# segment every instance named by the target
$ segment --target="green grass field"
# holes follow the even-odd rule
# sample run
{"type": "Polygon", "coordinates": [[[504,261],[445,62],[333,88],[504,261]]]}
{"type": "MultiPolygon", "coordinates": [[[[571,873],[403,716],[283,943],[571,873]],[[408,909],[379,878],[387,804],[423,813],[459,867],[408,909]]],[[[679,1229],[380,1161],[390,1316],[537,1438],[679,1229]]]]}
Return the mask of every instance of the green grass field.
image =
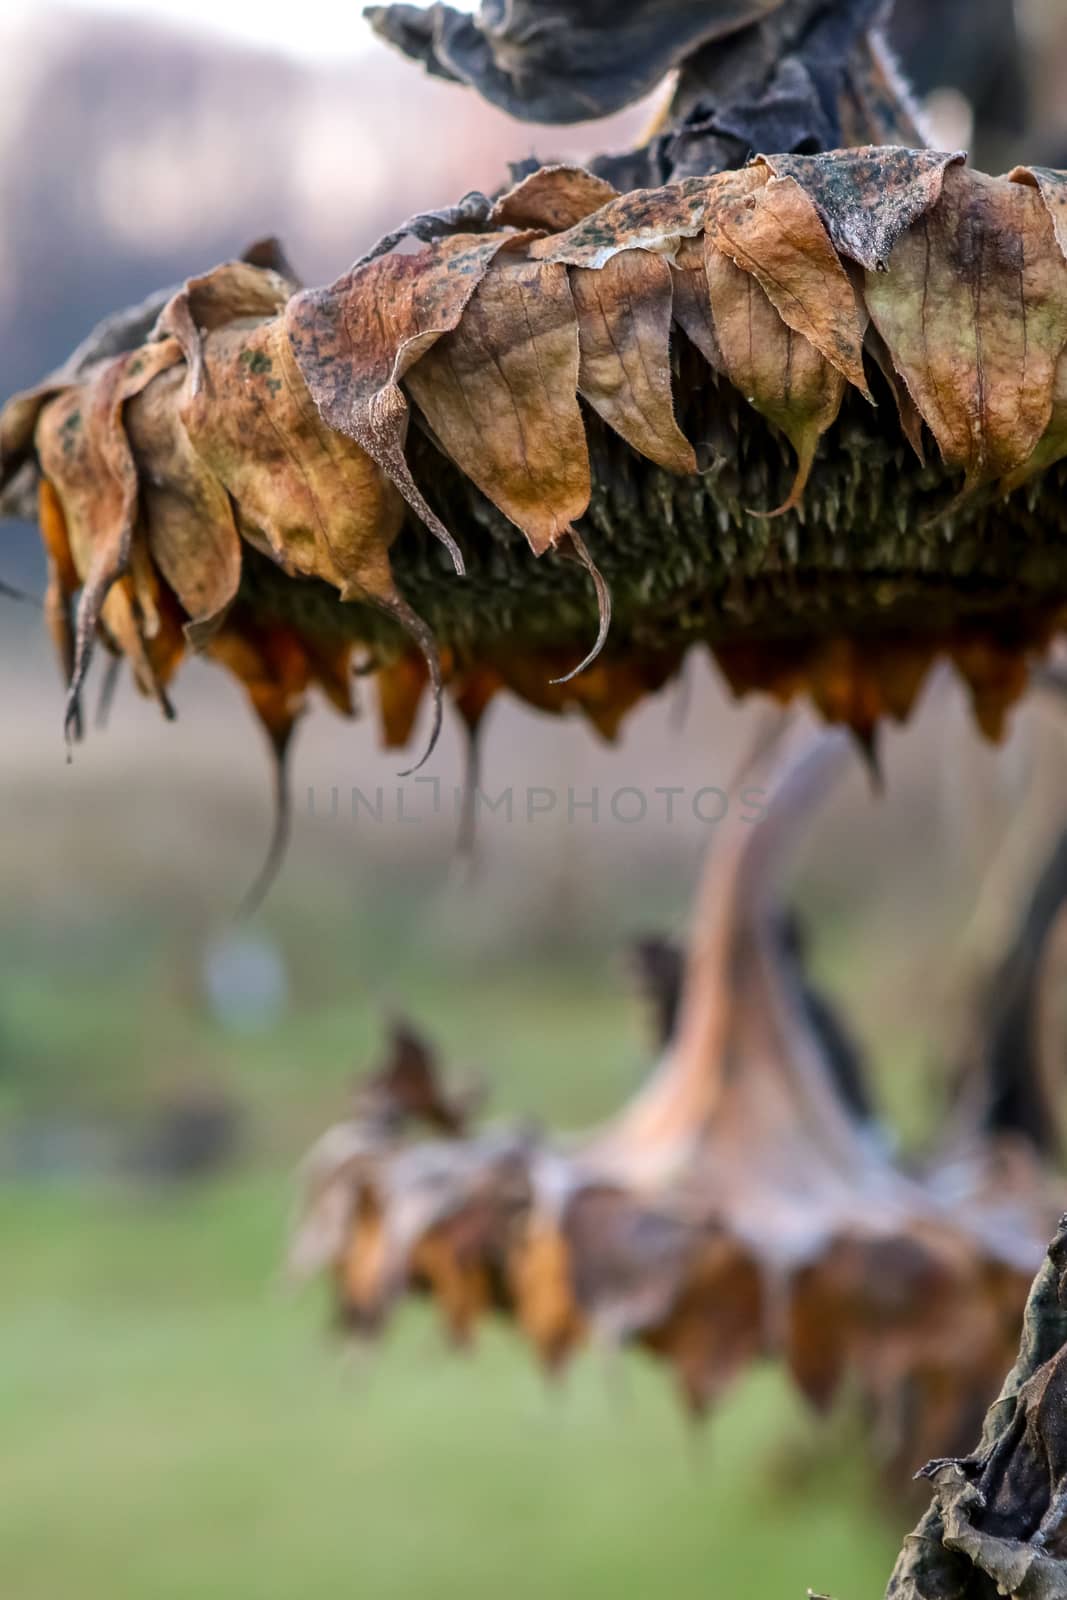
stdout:
{"type": "MultiPolygon", "coordinates": [[[[330,1337],[320,1292],[292,1293],[280,1273],[296,1161],[310,1139],[343,1110],[352,1074],[375,1060],[383,1011],[400,1006],[440,1041],[448,1065],[487,1074],[493,1111],[579,1129],[618,1106],[651,1064],[640,1012],[627,998],[620,955],[633,933],[681,924],[697,852],[609,861],[600,846],[557,863],[507,865],[465,895],[447,886],[440,848],[375,856],[350,836],[302,827],[291,863],[256,928],[284,960],[288,999],[269,1029],[227,1030],[205,999],[204,954],[225,931],[263,830],[204,777],[181,788],[171,768],[132,791],[78,759],[72,778],[12,769],[5,802],[0,919],[0,1600],[323,1600],[344,1593],[384,1600],[574,1597],[801,1600],[808,1586],[845,1600],[880,1596],[907,1514],[885,1509],[847,1423],[816,1424],[775,1370],[755,1371],[701,1431],[682,1418],[665,1373],[644,1357],[585,1356],[560,1386],[547,1386],[508,1329],[489,1326],[471,1358],[447,1351],[426,1309],[408,1308],[375,1350],[347,1350],[330,1337]],[[245,1115],[241,1158],[223,1179],[187,1188],[136,1182],[113,1165],[171,1093],[192,1082],[233,1095],[245,1115]],[[112,1171],[25,1159],[26,1129],[105,1129],[112,1171]]],[[[849,991],[891,1070],[890,1099],[912,1106],[925,1039],[920,1015],[895,1003],[896,969],[836,914],[832,892],[816,918],[818,965],[849,991]]],[[[892,929],[884,900],[874,900],[880,935],[892,929]]]]}
{"type": "Polygon", "coordinates": [[[301,962],[303,924],[285,912],[273,931],[287,957],[294,988],[284,1017],[266,1034],[228,1034],[202,1004],[192,954],[118,898],[88,938],[29,919],[0,933],[3,1098],[8,1129],[40,1117],[103,1117],[121,1140],[132,1137],[159,1096],[190,1078],[224,1087],[246,1107],[245,1157],[230,1177],[187,1188],[51,1171],[0,1184],[4,1308],[0,1323],[0,1594],[7,1600],[287,1600],[351,1592],[372,1597],[589,1596],[802,1597],[808,1585],[846,1599],[880,1594],[900,1530],[838,1426],[821,1433],[775,1371],[755,1372],[702,1431],[693,1430],[676,1408],[666,1374],[641,1357],[586,1356],[559,1386],[547,1386],[506,1328],[488,1327],[473,1358],[447,1350],[427,1309],[409,1308],[374,1350],[347,1350],[328,1336],[326,1307],[317,1289],[293,1293],[279,1267],[293,1193],[292,1166],[308,1139],[342,1109],[353,1068],[374,1059],[386,982],[442,1040],[448,1061],[491,1071],[494,1108],[579,1127],[618,1104],[648,1063],[638,1010],[626,1001],[616,954],[584,959],[569,945],[525,963],[504,957],[463,976],[467,957],[389,933],[419,922],[397,897],[379,939],[329,923],[315,963],[301,962]]]}
{"type": "Polygon", "coordinates": [[[377,1597],[549,1596],[802,1597],[808,1584],[842,1597],[878,1595],[892,1560],[894,1529],[874,1511],[870,1484],[834,1432],[821,1441],[776,1373],[755,1373],[707,1428],[694,1434],[673,1407],[664,1376],[638,1357],[613,1365],[588,1356],[558,1389],[547,1389],[504,1329],[489,1328],[473,1359],[446,1352],[427,1313],[410,1310],[379,1349],[346,1354],[324,1338],[324,1309],[315,1294],[295,1298],[278,1283],[278,1248],[288,1196],[283,1183],[263,1176],[209,1185],[192,1195],[131,1196],[121,1190],[6,1192],[0,1198],[0,1246],[5,1272],[5,1307],[0,1335],[0,1590],[8,1600],[147,1600],[280,1600],[348,1593],[377,1597]]]}

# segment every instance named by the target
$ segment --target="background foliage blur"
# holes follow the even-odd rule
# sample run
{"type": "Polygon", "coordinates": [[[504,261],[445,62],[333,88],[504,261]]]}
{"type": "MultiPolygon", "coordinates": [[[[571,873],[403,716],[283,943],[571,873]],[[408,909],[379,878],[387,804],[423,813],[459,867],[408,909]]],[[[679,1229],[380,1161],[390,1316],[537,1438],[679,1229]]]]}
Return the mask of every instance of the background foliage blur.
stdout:
{"type": "MultiPolygon", "coordinates": [[[[316,711],[296,749],[296,836],[280,883],[255,923],[237,928],[232,915],[258,864],[268,829],[267,761],[236,693],[207,669],[183,678],[177,725],[165,726],[124,685],[110,726],[64,764],[59,686],[33,611],[0,601],[0,1234],[5,1290],[0,1332],[0,1592],[17,1600],[278,1596],[353,1588],[379,1597],[671,1593],[783,1596],[832,1583],[840,1594],[878,1593],[908,1510],[884,1506],[852,1457],[847,1417],[816,1428],[773,1372],[750,1379],[700,1438],[688,1438],[661,1378],[637,1358],[609,1371],[590,1358],[558,1393],[545,1392],[520,1351],[491,1335],[473,1362],[444,1354],[430,1322],[415,1312],[389,1348],[348,1364],[322,1337],[323,1307],[282,1293],[278,1268],[296,1158],[343,1106],[354,1071],[373,1061],[383,1015],[403,1009],[442,1042],[448,1061],[484,1072],[497,1109],[579,1128],[617,1105],[650,1063],[640,1013],[625,1001],[624,948],[634,934],[683,927],[690,884],[710,832],[688,801],[703,784],[727,789],[763,712],[730,706],[708,667],[637,715],[610,751],[584,729],[494,707],[484,751],[486,789],[513,788],[516,820],[483,816],[474,873],[454,860],[451,791],[461,767],[454,729],[433,759],[446,801],[434,816],[428,789],[405,784],[402,823],[394,759],[377,752],[372,704],[354,728],[316,711]],[[638,826],[611,816],[610,795],[627,785],[651,798],[638,826]],[[384,821],[352,820],[350,792],[382,786],[384,821]],[[524,794],[534,785],[557,797],[551,811],[524,822],[524,794]],[[673,824],[651,794],[668,783],[686,790],[673,824]],[[601,806],[566,815],[568,790],[601,806]]],[[[148,21],[45,9],[0,21],[0,369],[6,394],[59,360],[98,316],[277,231],[307,281],[326,281],[399,216],[499,182],[507,159],[576,155],[636,136],[645,111],[594,128],[518,128],[462,90],[428,82],[380,47],[326,66],[148,21]]],[[[841,997],[877,1068],[881,1093],[906,1141],[922,1140],[973,984],[1063,818],[1064,740],[1040,701],[1020,713],[1005,751],[980,748],[953,689],[935,682],[914,725],[886,744],[887,797],[874,798],[859,768],[815,828],[798,882],[819,972],[841,997]]],[[[1067,21],[1057,0],[901,0],[896,33],[944,143],[966,142],[976,113],[975,161],[1000,171],[1022,157],[1067,166],[1067,21]]],[[[34,537],[5,531],[0,577],[34,586],[40,577],[34,537]]]]}

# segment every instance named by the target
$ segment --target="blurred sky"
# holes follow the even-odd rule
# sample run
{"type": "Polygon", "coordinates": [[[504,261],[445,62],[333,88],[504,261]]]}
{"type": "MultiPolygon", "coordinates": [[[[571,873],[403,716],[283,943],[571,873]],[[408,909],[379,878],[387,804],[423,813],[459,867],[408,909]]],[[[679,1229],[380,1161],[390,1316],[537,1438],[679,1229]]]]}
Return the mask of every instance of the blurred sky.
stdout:
{"type": "MultiPolygon", "coordinates": [[[[296,6],[289,0],[161,0],[64,0],[63,6],[52,8],[106,16],[129,15],[223,33],[229,37],[303,58],[337,60],[364,52],[373,42],[373,34],[362,16],[361,0],[303,0],[296,6]]],[[[36,0],[9,0],[0,8],[6,19],[21,20],[38,17],[45,8],[36,0]]],[[[456,9],[474,11],[476,0],[450,0],[456,9]]]]}

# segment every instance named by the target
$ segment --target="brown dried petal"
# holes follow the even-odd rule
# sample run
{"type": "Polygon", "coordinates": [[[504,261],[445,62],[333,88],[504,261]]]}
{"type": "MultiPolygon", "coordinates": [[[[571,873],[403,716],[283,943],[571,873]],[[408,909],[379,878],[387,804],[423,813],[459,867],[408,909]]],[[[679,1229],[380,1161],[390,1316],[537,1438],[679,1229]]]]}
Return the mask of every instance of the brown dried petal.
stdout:
{"type": "Polygon", "coordinates": [[[131,549],[130,576],[120,577],[107,594],[100,612],[100,631],[130,662],[135,682],[142,693],[155,698],[166,717],[174,716],[165,690],[184,654],[184,638],[174,602],[161,588],[143,545],[135,541],[131,549]]]}
{"type": "Polygon", "coordinates": [[[124,424],[124,406],[162,372],[182,358],[177,342],[168,340],[115,357],[80,385],[45,406],[37,426],[36,443],[43,473],[51,481],[63,508],[72,560],[84,585],[78,607],[74,659],[67,709],[68,730],[77,716],[79,698],[102,608],[115,581],[127,571],[138,508],[138,474],[124,424]]]}
{"type": "Polygon", "coordinates": [[[619,195],[612,184],[580,167],[560,164],[542,167],[520,181],[496,201],[490,219],[493,223],[521,228],[544,228],[554,233],[568,229],[619,195]]]}
{"type": "Polygon", "coordinates": [[[601,268],[620,251],[640,249],[673,256],[681,239],[695,237],[702,232],[710,198],[727,184],[745,190],[763,179],[747,173],[685,180],[659,189],[633,191],[610,202],[562,234],[533,242],[528,249],[532,258],[590,268],[601,268]]]}
{"type": "Polygon", "coordinates": [[[243,260],[222,264],[206,274],[188,279],[181,289],[165,306],[158,319],[153,337],[174,336],[181,346],[189,367],[191,387],[195,395],[203,380],[202,336],[233,321],[244,318],[268,318],[280,311],[293,293],[294,286],[275,271],[263,269],[243,260]]]}
{"type": "Polygon", "coordinates": [[[148,552],[190,618],[185,630],[193,647],[200,647],[223,619],[236,594],[241,574],[241,547],[231,497],[192,445],[180,414],[181,392],[188,380],[185,370],[173,369],[154,382],[127,409],[127,430],[138,472],[148,552]]]}
{"type": "Polygon", "coordinates": [[[53,381],[49,381],[13,395],[0,409],[0,488],[7,486],[32,449],[38,421],[45,406],[67,387],[60,376],[53,381]]]}
{"type": "Polygon", "coordinates": [[[902,431],[920,463],[924,466],[926,461],[923,437],[923,420],[906,386],[893,366],[892,358],[881,335],[873,323],[869,322],[865,334],[865,348],[871,356],[892,391],[902,431]]]}
{"type": "Polygon", "coordinates": [[[693,1416],[701,1416],[763,1351],[766,1343],[767,1294],[762,1270],[746,1245],[725,1236],[706,1241],[696,1254],[671,1313],[659,1327],[644,1334],[641,1342],[673,1364],[684,1402],[693,1416]]]}
{"type": "Polygon", "coordinates": [[[681,241],[671,267],[673,287],[672,315],[675,322],[716,372],[724,372],[724,363],[715,332],[710,303],[704,261],[703,240],[688,239],[681,241]]]}
{"type": "Polygon", "coordinates": [[[64,685],[69,684],[74,668],[74,636],[71,613],[71,599],[80,585],[80,578],[74,565],[63,509],[54,487],[47,478],[42,478],[39,484],[38,503],[38,522],[47,562],[47,584],[44,600],[45,618],[63,675],[64,685]]]}
{"type": "Polygon", "coordinates": [[[425,1284],[432,1294],[441,1312],[450,1336],[458,1346],[470,1344],[477,1323],[489,1310],[492,1297],[488,1268],[469,1247],[469,1233],[480,1218],[461,1214],[429,1228],[416,1242],[410,1255],[409,1270],[413,1282],[425,1284]]]}
{"type": "Polygon", "coordinates": [[[854,291],[811,200],[793,178],[773,178],[766,185],[743,197],[730,195],[708,207],[707,238],[738,266],[755,276],[787,326],[807,339],[843,376],[870,399],[863,367],[863,323],[854,291]]]}
{"type": "Polygon", "coordinates": [[[295,358],[322,419],[329,427],[354,440],[382,468],[425,524],[450,549],[457,571],[463,572],[462,559],[452,538],[414,483],[403,452],[409,417],[400,382],[407,372],[444,334],[456,328],[474,292],[498,251],[517,236],[505,232],[475,237],[461,235],[438,241],[415,255],[390,255],[367,263],[324,290],[306,291],[289,302],[284,318],[295,358]]]}
{"type": "Polygon", "coordinates": [[[697,470],[695,452],[677,425],[674,414],[669,349],[672,308],[672,273],[667,261],[649,252],[630,251],[614,256],[601,270],[571,268],[570,284],[578,319],[579,352],[578,390],[603,419],[640,454],[673,472],[688,473],[697,470]]]}
{"type": "Polygon", "coordinates": [[[378,668],[376,675],[380,727],[383,746],[388,749],[403,748],[410,739],[428,679],[425,663],[421,657],[406,653],[378,668]]]}
{"type": "Polygon", "coordinates": [[[820,437],[836,419],[844,396],[845,379],[806,339],[785,325],[757,280],[717,250],[709,237],[706,243],[706,272],[716,331],[728,377],[752,405],[786,435],[798,455],[797,473],[788,498],[778,510],[783,511],[795,505],[802,496],[820,437]]]}
{"type": "Polygon", "coordinates": [[[549,1216],[534,1213],[529,1220],[521,1238],[513,1247],[509,1262],[509,1285],[514,1297],[518,1324],[549,1371],[559,1367],[585,1337],[586,1321],[575,1297],[569,1248],[559,1225],[549,1216]]]}
{"type": "Polygon", "coordinates": [[[440,339],[407,374],[407,386],[442,447],[483,492],[523,532],[537,555],[558,543],[587,507],[591,485],[584,425],[577,402],[578,364],[577,320],[566,268],[505,257],[481,280],[457,329],[440,339]]]}
{"type": "Polygon", "coordinates": [[[1050,424],[1055,367],[1067,341],[1067,266],[1055,244],[1050,218],[1038,192],[1025,185],[990,179],[976,172],[946,171],[940,204],[897,242],[887,273],[867,273],[865,292],[871,315],[949,467],[965,472],[967,488],[1009,475],[1025,464],[1050,424]]]}

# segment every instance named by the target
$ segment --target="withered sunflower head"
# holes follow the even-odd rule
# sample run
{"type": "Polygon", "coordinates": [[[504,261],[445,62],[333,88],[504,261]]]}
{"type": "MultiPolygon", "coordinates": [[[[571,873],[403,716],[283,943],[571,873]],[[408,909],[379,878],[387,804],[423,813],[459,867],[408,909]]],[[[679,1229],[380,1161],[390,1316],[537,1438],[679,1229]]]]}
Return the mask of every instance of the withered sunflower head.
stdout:
{"type": "MultiPolygon", "coordinates": [[[[631,707],[674,675],[691,646],[710,646],[735,692],[809,693],[822,714],[870,742],[881,717],[907,717],[934,656],[948,654],[971,689],[980,726],[994,738],[1067,601],[1060,462],[1067,451],[1067,178],[1037,167],[994,179],[968,169],[962,156],[894,146],[783,154],[620,193],[603,173],[553,165],[528,173],[493,200],[471,194],[451,210],[411,219],[327,289],[299,290],[277,248],[266,244],[103,326],[60,371],[0,413],[0,450],[9,507],[35,489],[49,572],[46,612],[69,683],[67,731],[78,732],[85,675],[96,643],[129,661],[138,684],[169,712],[169,685],[185,653],[198,649],[240,678],[281,762],[312,684],[350,716],[352,663],[378,674],[385,740],[406,743],[427,685],[434,699],[433,747],[445,688],[472,734],[501,690],[552,713],[578,709],[609,739],[631,707]]],[[[713,92],[727,37],[742,51],[759,105],[780,110],[782,62],[838,61],[833,125],[840,135],[847,106],[870,128],[877,105],[901,107],[884,86],[868,6],[635,4],[617,35],[625,55],[641,14],[672,31],[701,14],[697,34],[679,34],[688,99],[671,125],[678,139],[699,129],[697,83],[713,92]]],[[[476,22],[434,7],[434,45],[462,78],[460,38],[473,28],[497,64],[553,38],[487,6],[476,22]]],[[[403,6],[384,25],[410,47],[425,26],[403,6]]],[[[793,146],[812,142],[794,105],[793,146]]]]}
{"type": "Polygon", "coordinates": [[[689,1410],[702,1414],[756,1359],[776,1358],[812,1408],[825,1413],[846,1390],[859,1395],[888,1481],[898,1493],[928,1456],[966,1447],[1012,1356],[1029,1283],[1065,1193],[1040,1132],[1002,1110],[1039,1087],[1034,1052],[998,1048],[1019,1040],[1019,1007],[1003,999],[1026,988],[1032,1012],[1053,905],[1063,907],[1067,876],[1057,855],[1043,872],[1015,941],[989,987],[982,1047],[968,1055],[957,1110],[924,1164],[904,1169],[881,1127],[862,1055],[842,1048],[848,1032],[806,972],[783,905],[782,877],[798,833],[841,764],[846,742],[826,732],[761,771],[769,801],[762,825],[718,842],[708,858],[683,971],[659,949],[643,968],[668,995],[658,1067],[630,1102],[602,1125],[566,1138],[440,1116],[458,1097],[440,1078],[430,1052],[404,1032],[348,1119],[326,1132],[309,1155],[292,1264],[331,1276],[339,1325],[353,1332],[379,1333],[403,1294],[429,1293],[450,1335],[467,1343],[490,1310],[504,1311],[550,1372],[588,1343],[636,1345],[667,1365],[689,1410]]]}

